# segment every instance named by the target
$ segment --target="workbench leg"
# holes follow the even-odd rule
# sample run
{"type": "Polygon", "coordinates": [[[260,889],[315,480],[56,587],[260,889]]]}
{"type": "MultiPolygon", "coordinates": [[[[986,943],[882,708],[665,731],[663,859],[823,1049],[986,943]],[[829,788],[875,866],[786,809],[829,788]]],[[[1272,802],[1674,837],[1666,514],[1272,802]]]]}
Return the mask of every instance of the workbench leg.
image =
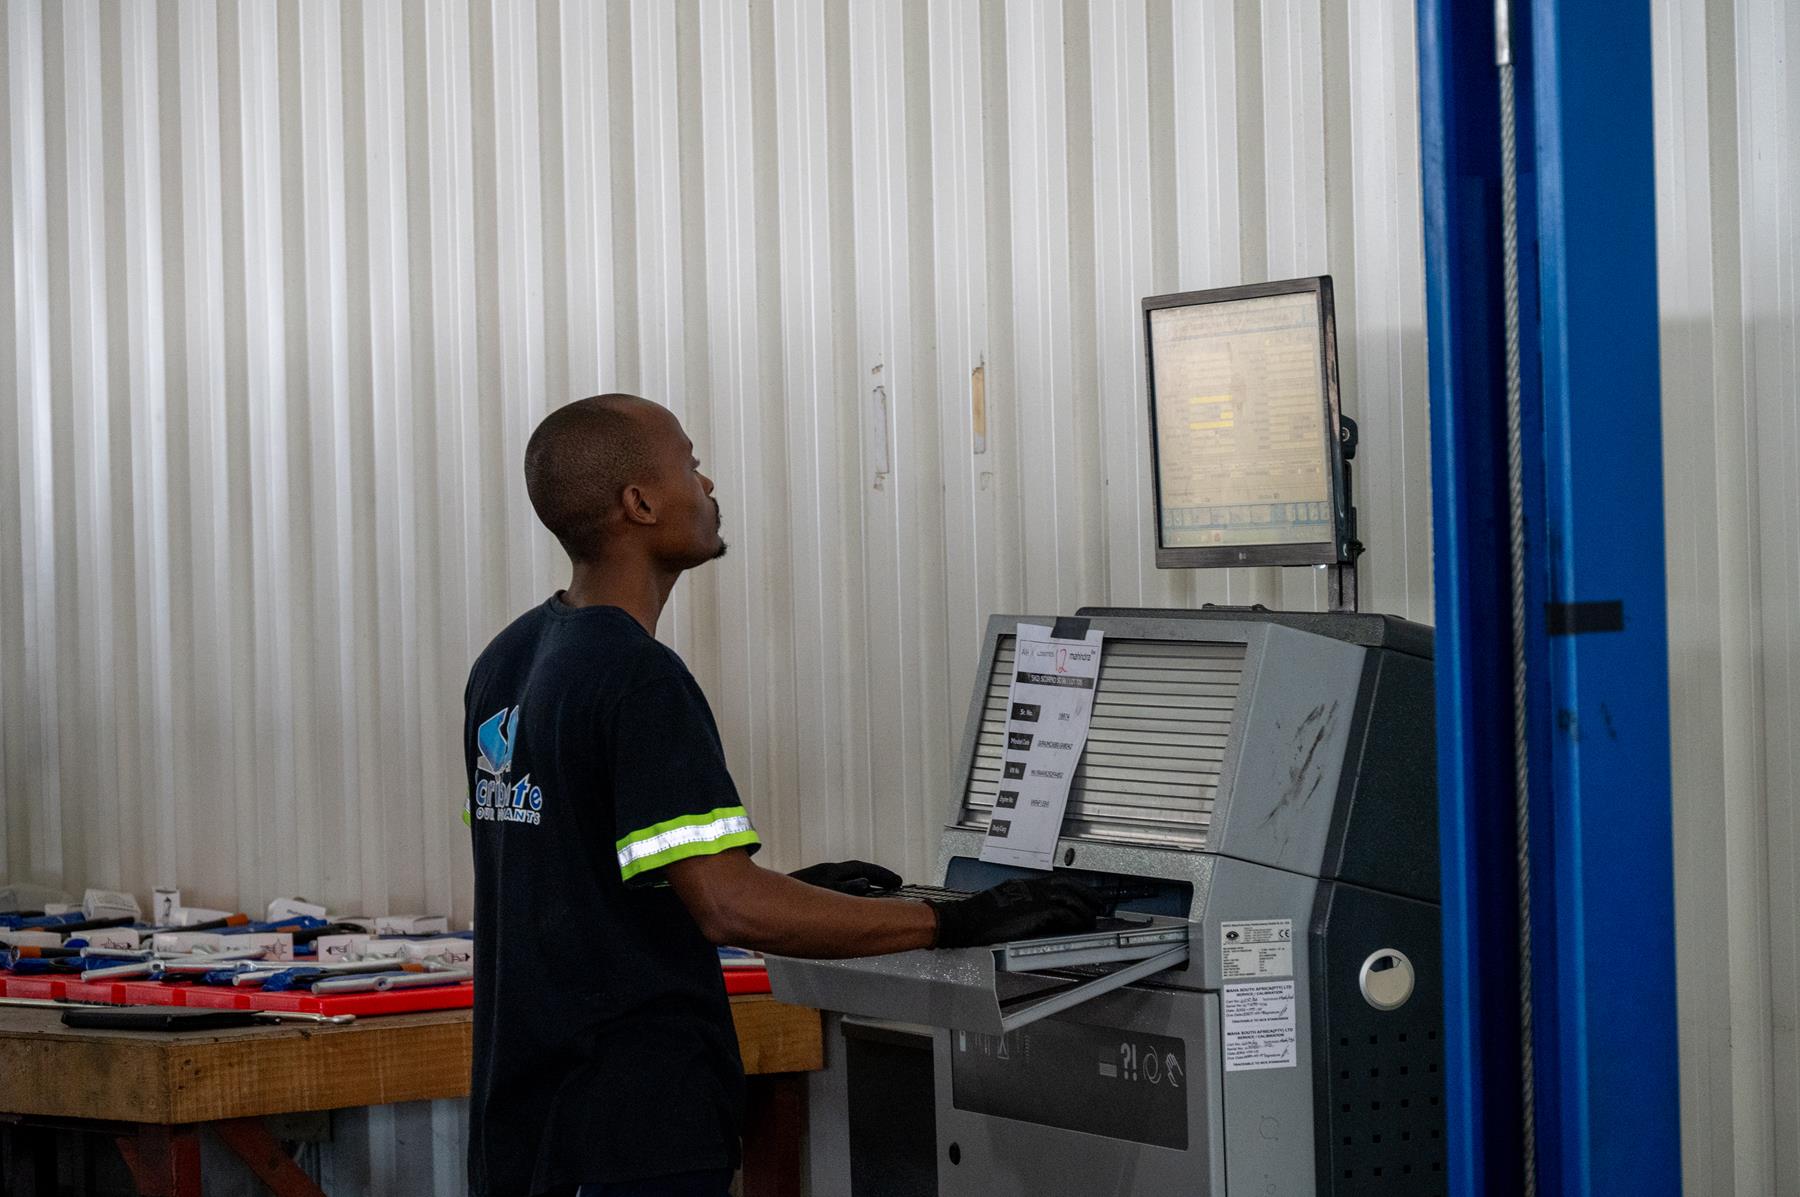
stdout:
{"type": "Polygon", "coordinates": [[[802,1191],[802,1138],[805,1128],[805,1078],[803,1074],[774,1074],[747,1078],[747,1100],[742,1177],[742,1197],[789,1197],[802,1191]]]}
{"type": "Polygon", "coordinates": [[[0,1192],[26,1194],[32,1197],[56,1197],[59,1192],[58,1161],[56,1137],[53,1131],[20,1126],[13,1130],[10,1139],[13,1168],[0,1170],[12,1174],[11,1187],[5,1187],[5,1176],[0,1174],[0,1192]],[[29,1177],[29,1185],[20,1183],[29,1177]]]}
{"type": "Polygon", "coordinates": [[[323,1192],[286,1152],[258,1118],[246,1118],[220,1121],[210,1124],[221,1140],[250,1167],[255,1174],[276,1197],[325,1197],[323,1192]]]}
{"type": "Polygon", "coordinates": [[[196,1128],[145,1125],[132,1136],[119,1136],[117,1143],[142,1197],[202,1197],[201,1154],[196,1128]]]}

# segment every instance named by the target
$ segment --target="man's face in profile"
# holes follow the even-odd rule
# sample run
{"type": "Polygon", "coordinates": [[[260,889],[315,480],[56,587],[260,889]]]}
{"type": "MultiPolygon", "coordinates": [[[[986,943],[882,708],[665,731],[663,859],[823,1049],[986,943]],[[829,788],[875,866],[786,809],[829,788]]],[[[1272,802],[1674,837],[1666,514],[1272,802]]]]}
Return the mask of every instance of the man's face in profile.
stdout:
{"type": "Polygon", "coordinates": [[[687,569],[724,556],[728,547],[721,534],[722,512],[713,494],[713,481],[702,472],[692,442],[673,413],[659,407],[646,416],[655,422],[654,438],[657,478],[654,488],[658,512],[656,548],[661,559],[678,568],[687,569]]]}

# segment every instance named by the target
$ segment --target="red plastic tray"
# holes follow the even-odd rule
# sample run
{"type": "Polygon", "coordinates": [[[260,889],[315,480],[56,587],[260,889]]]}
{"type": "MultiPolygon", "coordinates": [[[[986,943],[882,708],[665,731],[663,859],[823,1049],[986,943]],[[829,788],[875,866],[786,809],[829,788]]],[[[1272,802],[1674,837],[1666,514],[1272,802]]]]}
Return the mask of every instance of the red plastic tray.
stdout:
{"type": "Polygon", "coordinates": [[[771,989],[765,966],[727,968],[723,969],[726,990],[729,995],[750,994],[768,994],[771,989]]]}
{"type": "Polygon", "coordinates": [[[360,1016],[464,1008],[473,1005],[473,983],[467,982],[449,986],[381,992],[316,996],[305,990],[269,993],[255,989],[144,981],[89,982],[50,976],[14,976],[0,971],[0,996],[143,1006],[161,1005],[216,1009],[266,1010],[330,1015],[349,1014],[360,1016]]]}
{"type": "MultiPolygon", "coordinates": [[[[465,1008],[473,1005],[473,982],[448,986],[369,993],[316,996],[305,990],[265,993],[258,989],[140,980],[91,982],[49,975],[19,976],[0,970],[0,996],[127,1005],[161,1005],[216,1009],[266,1010],[331,1015],[348,1013],[360,1016],[465,1008]]],[[[771,992],[765,967],[741,967],[722,970],[727,994],[762,994],[771,992]]]]}

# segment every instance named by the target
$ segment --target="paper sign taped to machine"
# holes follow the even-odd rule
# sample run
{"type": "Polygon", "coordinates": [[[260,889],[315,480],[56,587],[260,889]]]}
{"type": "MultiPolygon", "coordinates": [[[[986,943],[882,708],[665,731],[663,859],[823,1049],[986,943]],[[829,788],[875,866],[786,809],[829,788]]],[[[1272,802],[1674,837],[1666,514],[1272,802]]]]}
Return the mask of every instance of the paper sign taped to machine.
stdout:
{"type": "Polygon", "coordinates": [[[1225,922],[1221,924],[1221,977],[1225,981],[1292,976],[1292,919],[1225,922]]]}
{"type": "Polygon", "coordinates": [[[1093,710],[1102,651],[1103,633],[1089,630],[1082,639],[1056,639],[1048,626],[1020,623],[1015,640],[1015,660],[993,817],[979,853],[980,860],[1050,870],[1072,781],[1082,755],[1093,710]]]}
{"type": "Polygon", "coordinates": [[[1229,985],[1223,987],[1224,1060],[1226,1072],[1297,1067],[1297,1019],[1294,982],[1290,981],[1229,985]]]}

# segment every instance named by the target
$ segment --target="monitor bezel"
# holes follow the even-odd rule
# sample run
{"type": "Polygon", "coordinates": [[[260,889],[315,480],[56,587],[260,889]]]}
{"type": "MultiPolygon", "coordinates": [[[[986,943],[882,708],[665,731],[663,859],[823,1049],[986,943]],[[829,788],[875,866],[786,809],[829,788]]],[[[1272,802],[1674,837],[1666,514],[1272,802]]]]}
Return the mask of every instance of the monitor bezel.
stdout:
{"type": "Polygon", "coordinates": [[[1349,531],[1349,506],[1343,454],[1332,280],[1329,275],[1152,296],[1141,301],[1149,417],[1155,535],[1155,564],[1159,569],[1182,568],[1329,565],[1354,560],[1349,531]],[[1157,417],[1155,356],[1151,336],[1151,314],[1162,309],[1292,294],[1313,294],[1320,317],[1320,359],[1323,370],[1330,498],[1333,520],[1332,539],[1285,544],[1194,546],[1168,547],[1164,538],[1161,465],[1157,417]]]}

